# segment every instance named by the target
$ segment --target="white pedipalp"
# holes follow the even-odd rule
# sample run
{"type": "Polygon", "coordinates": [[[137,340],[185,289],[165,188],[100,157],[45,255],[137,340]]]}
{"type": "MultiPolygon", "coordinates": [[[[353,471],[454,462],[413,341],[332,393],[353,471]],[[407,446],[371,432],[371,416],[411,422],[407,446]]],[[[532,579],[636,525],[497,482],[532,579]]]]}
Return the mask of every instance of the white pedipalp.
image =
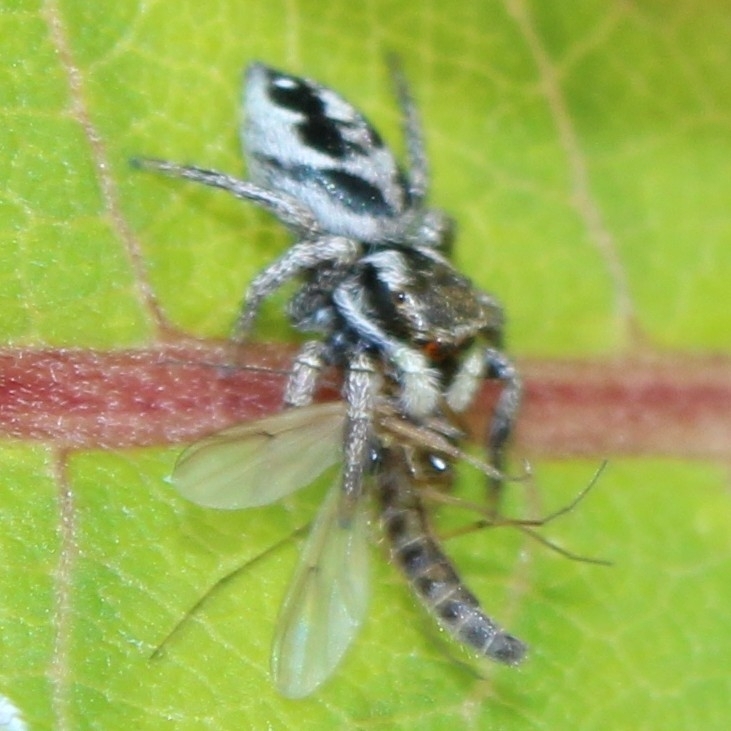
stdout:
{"type": "Polygon", "coordinates": [[[421,417],[434,412],[439,395],[439,376],[436,370],[429,367],[427,359],[418,351],[410,347],[397,345],[390,354],[393,361],[401,371],[402,384],[401,401],[405,411],[411,415],[421,417]]]}
{"type": "Polygon", "coordinates": [[[340,662],[360,628],[366,613],[369,593],[368,568],[368,527],[363,500],[359,503],[351,521],[344,525],[339,519],[340,483],[338,479],[324,501],[305,545],[279,613],[272,650],[271,665],[274,681],[280,693],[291,698],[301,698],[310,694],[329,677],[340,662]]]}
{"type": "Polygon", "coordinates": [[[173,470],[172,482],[183,497],[199,505],[221,509],[239,509],[269,504],[309,484],[326,469],[341,460],[345,406],[341,401],[283,411],[271,417],[241,424],[219,432],[194,444],[181,455],[173,470]]]}
{"type": "Polygon", "coordinates": [[[446,400],[449,406],[457,413],[462,412],[472,403],[476,391],[480,384],[485,371],[484,360],[484,355],[479,349],[473,349],[466,357],[461,367],[455,376],[446,393],[446,400]]]}

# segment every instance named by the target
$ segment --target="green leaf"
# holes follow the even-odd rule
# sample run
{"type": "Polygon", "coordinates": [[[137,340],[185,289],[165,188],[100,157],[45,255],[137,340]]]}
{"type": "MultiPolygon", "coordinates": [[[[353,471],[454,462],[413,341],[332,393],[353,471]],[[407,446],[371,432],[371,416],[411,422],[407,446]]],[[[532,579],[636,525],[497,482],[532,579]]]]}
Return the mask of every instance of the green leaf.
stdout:
{"type": "MultiPolygon", "coordinates": [[[[252,274],[287,246],[287,234],[261,212],[215,191],[135,172],[129,157],[145,154],[244,174],[237,139],[241,69],[252,58],[313,77],[339,90],[367,113],[397,149],[402,147],[383,56],[399,52],[423,112],[434,177],[432,200],[460,223],[455,260],[480,286],[499,295],[508,315],[510,352],[519,357],[595,358],[598,366],[619,356],[672,351],[679,362],[698,352],[728,356],[731,327],[731,175],[731,17],[721,3],[641,2],[398,2],[391,0],[273,3],[260,0],[95,4],[73,0],[6,0],[0,18],[5,60],[1,73],[0,336],[12,353],[39,346],[96,348],[149,347],[160,342],[160,313],[183,333],[223,337],[252,274]]],[[[444,651],[395,571],[375,548],[372,607],[366,626],[334,679],[305,702],[277,697],[268,678],[268,653],[277,610],[298,551],[294,541],[251,566],[208,598],[153,660],[150,654],[210,586],[311,519],[321,495],[316,488],[295,501],[252,512],[224,513],[196,508],[176,496],[166,480],[179,449],[65,453],[52,444],[7,440],[0,450],[0,700],[8,698],[33,729],[193,729],[381,727],[391,729],[726,728],[731,710],[727,609],[731,602],[731,519],[727,468],[676,458],[613,458],[592,495],[546,534],[573,551],[612,560],[610,568],[568,561],[513,530],[474,533],[451,541],[448,550],[487,609],[533,648],[522,669],[483,667],[481,680],[444,651]]],[[[595,462],[539,462],[536,489],[545,512],[566,502],[591,478],[595,462]]],[[[292,340],[282,322],[281,298],[267,308],[259,338],[292,340]]]]}

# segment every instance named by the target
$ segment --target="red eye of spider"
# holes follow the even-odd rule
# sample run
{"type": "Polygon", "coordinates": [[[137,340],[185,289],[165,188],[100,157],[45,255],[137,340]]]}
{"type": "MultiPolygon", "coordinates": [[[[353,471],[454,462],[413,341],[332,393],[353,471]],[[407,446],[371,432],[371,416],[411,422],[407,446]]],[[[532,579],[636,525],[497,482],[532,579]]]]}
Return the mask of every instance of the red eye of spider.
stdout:
{"type": "Polygon", "coordinates": [[[434,361],[439,360],[444,356],[444,351],[441,345],[438,341],[429,341],[423,345],[422,349],[424,353],[429,359],[434,361]]]}

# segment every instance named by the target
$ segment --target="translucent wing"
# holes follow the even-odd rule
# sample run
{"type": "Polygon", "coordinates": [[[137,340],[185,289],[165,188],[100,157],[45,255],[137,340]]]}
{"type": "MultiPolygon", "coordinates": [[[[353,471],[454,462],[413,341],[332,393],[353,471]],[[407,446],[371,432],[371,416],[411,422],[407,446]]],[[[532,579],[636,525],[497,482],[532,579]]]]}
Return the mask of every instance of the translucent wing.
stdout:
{"type": "Polygon", "coordinates": [[[247,68],[244,105],[246,117],[242,132],[243,143],[250,180],[264,188],[289,195],[314,214],[322,229],[333,235],[342,235],[369,242],[383,240],[389,233],[389,223],[398,221],[408,208],[409,196],[405,189],[403,176],[392,154],[371,125],[360,112],[334,91],[313,81],[293,76],[257,63],[247,68]]]}
{"type": "Polygon", "coordinates": [[[337,481],[322,506],[303,551],[278,617],[272,653],[272,672],[276,686],[283,695],[292,698],[300,698],[310,694],[329,677],[342,658],[361,625],[365,615],[368,599],[368,556],[367,523],[363,502],[358,505],[353,520],[345,527],[339,520],[338,510],[341,482],[337,481]]]}
{"type": "Polygon", "coordinates": [[[327,468],[339,461],[341,454],[345,408],[341,401],[286,410],[274,416],[241,424],[217,433],[194,444],[181,455],[173,470],[172,482],[183,496],[194,503],[208,507],[231,509],[254,507],[270,503],[310,483],[327,468]]]}

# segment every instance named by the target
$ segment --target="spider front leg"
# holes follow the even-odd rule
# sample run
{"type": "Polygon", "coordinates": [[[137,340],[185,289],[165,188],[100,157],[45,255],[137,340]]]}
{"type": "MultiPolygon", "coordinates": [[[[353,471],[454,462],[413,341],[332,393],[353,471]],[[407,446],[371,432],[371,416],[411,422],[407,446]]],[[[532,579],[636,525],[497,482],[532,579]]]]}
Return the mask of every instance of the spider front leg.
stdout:
{"type": "Polygon", "coordinates": [[[370,455],[374,406],[379,383],[376,370],[371,358],[363,353],[356,353],[348,365],[344,388],[344,395],[347,406],[347,415],[344,433],[342,491],[339,511],[341,525],[348,525],[354,514],[355,508],[363,490],[363,478],[367,468],[370,455]]]}
{"type": "MultiPolygon", "coordinates": [[[[462,412],[470,406],[482,381],[487,378],[501,380],[504,385],[494,409],[487,436],[488,463],[497,470],[500,475],[504,475],[505,463],[505,447],[512,433],[520,403],[522,392],[522,381],[512,361],[499,349],[492,347],[482,349],[475,348],[468,354],[446,393],[447,404],[456,412],[462,412]]],[[[488,500],[493,512],[497,512],[504,477],[489,477],[489,493],[488,500]]]]}
{"type": "Polygon", "coordinates": [[[294,360],[286,387],[283,401],[285,408],[307,406],[312,402],[318,378],[325,363],[325,354],[327,350],[327,345],[321,341],[308,341],[300,350],[294,360]]]}
{"type": "MultiPolygon", "coordinates": [[[[494,409],[487,436],[487,445],[490,464],[503,474],[505,466],[505,449],[513,431],[522,395],[522,381],[514,364],[502,351],[494,348],[487,348],[484,352],[485,378],[499,379],[504,385],[494,409]]],[[[489,481],[489,502],[494,513],[498,513],[498,506],[504,478],[491,477],[489,481]]]]}

